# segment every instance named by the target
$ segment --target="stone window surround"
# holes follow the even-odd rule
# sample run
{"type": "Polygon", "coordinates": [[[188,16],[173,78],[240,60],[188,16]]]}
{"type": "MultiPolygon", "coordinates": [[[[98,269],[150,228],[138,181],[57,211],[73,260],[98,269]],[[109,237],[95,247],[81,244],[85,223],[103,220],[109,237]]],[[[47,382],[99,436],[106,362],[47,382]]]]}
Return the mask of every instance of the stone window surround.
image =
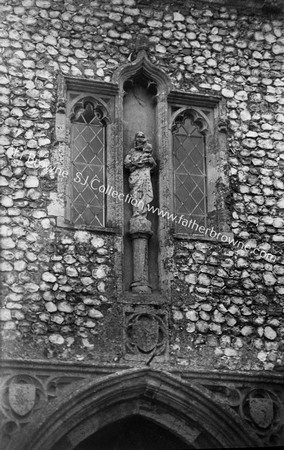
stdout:
{"type": "Polygon", "coordinates": [[[64,77],[60,75],[58,82],[58,98],[56,114],[55,131],[56,146],[52,156],[52,163],[55,168],[59,168],[59,174],[57,188],[57,194],[54,199],[51,197],[51,204],[49,208],[49,213],[56,216],[58,227],[73,229],[81,229],[98,232],[99,231],[114,233],[120,232],[121,228],[120,222],[116,221],[116,204],[110,195],[107,199],[106,216],[106,227],[75,226],[68,221],[71,206],[70,191],[70,184],[73,181],[68,177],[61,177],[60,174],[64,171],[69,174],[70,168],[70,159],[71,155],[70,148],[71,138],[70,136],[71,124],[70,118],[73,107],[77,102],[86,97],[91,98],[95,101],[103,105],[108,117],[106,129],[107,139],[106,158],[107,184],[114,187],[116,186],[115,169],[117,165],[114,142],[114,118],[115,100],[117,93],[117,86],[111,83],[104,83],[87,79],[81,79],[69,77],[64,77]]]}
{"type": "MultiPolygon", "coordinates": [[[[229,193],[229,181],[226,173],[227,157],[227,143],[226,130],[224,126],[224,109],[220,97],[197,94],[172,90],[170,81],[167,75],[155,65],[150,62],[145,51],[142,51],[135,61],[121,66],[114,75],[112,83],[80,78],[76,78],[60,75],[58,81],[58,97],[55,129],[56,143],[52,158],[52,165],[68,172],[70,161],[70,120],[68,116],[74,103],[86,96],[90,96],[105,105],[110,119],[107,129],[107,163],[108,183],[118,192],[123,192],[123,98],[124,94],[123,85],[126,80],[141,70],[150,78],[156,82],[158,90],[157,99],[157,120],[159,156],[161,161],[160,170],[160,196],[159,200],[160,210],[173,212],[172,140],[171,135],[171,127],[174,119],[182,111],[189,109],[195,112],[207,125],[206,145],[208,173],[208,211],[210,218],[208,228],[213,227],[215,231],[231,235],[229,225],[229,214],[226,204],[226,197],[229,193]],[[71,94],[73,102],[69,101],[71,94]],[[209,114],[204,114],[205,109],[209,114]]],[[[52,193],[49,214],[57,217],[57,226],[66,228],[77,229],[66,222],[64,215],[68,190],[68,178],[59,177],[57,194],[52,193]]],[[[83,228],[99,232],[105,232],[121,234],[123,229],[124,203],[108,196],[106,228],[83,228]]],[[[160,241],[169,237],[169,230],[173,238],[182,239],[188,239],[213,240],[203,235],[175,233],[173,226],[169,219],[160,217],[160,241]]]]}
{"type": "MultiPolygon", "coordinates": [[[[231,230],[229,224],[230,216],[226,202],[226,196],[230,193],[229,182],[227,171],[227,161],[228,159],[226,127],[223,126],[226,121],[224,107],[220,97],[216,96],[205,96],[198,94],[175,91],[171,91],[168,96],[169,110],[169,131],[174,121],[179,114],[187,110],[192,111],[196,118],[203,122],[203,128],[205,129],[206,147],[207,191],[207,206],[208,222],[207,227],[227,235],[232,236],[231,230]]],[[[174,238],[193,240],[197,239],[214,241],[214,239],[195,233],[190,234],[186,233],[176,233],[173,225],[170,229],[174,238]]],[[[171,159],[173,152],[171,138],[169,155],[171,159]]],[[[171,202],[171,211],[173,211],[173,196],[171,202]]],[[[171,192],[173,192],[173,185],[171,184],[171,192]]],[[[170,182],[173,183],[173,176],[170,182]]],[[[172,160],[170,164],[172,168],[172,160]]]]}
{"type": "Polygon", "coordinates": [[[81,225],[92,228],[106,226],[106,195],[98,192],[98,186],[107,184],[106,171],[107,162],[106,157],[107,135],[109,119],[106,106],[100,102],[97,102],[94,96],[84,96],[73,94],[75,97],[70,104],[72,107],[73,115],[67,114],[68,122],[71,119],[70,171],[68,195],[69,205],[66,206],[66,219],[76,228],[79,220],[83,219],[81,225]],[[90,142],[86,142],[86,133],[98,142],[102,142],[99,149],[96,143],[96,151],[92,148],[91,152],[86,159],[84,165],[80,160],[88,150],[90,142]],[[96,121],[96,124],[85,122],[86,123],[79,122],[80,118],[84,117],[87,110],[85,107],[87,103],[92,104],[94,111],[92,119],[96,121]],[[87,207],[91,211],[93,207],[96,212],[95,216],[91,219],[96,223],[86,223],[87,207]],[[78,212],[78,199],[82,196],[84,199],[85,209],[78,212]],[[92,173],[91,178],[84,176],[84,170],[88,171],[87,166],[92,173]],[[91,189],[91,193],[92,201],[90,198],[86,199],[85,188],[87,192],[91,189]],[[76,120],[76,109],[80,111],[85,109],[76,120]],[[103,117],[100,119],[95,118],[96,112],[103,117]],[[89,165],[92,161],[96,165],[96,169],[89,165]],[[95,200],[98,202],[98,208],[91,202],[95,200]],[[93,182],[94,176],[97,180],[93,187],[93,182]],[[72,180],[74,180],[74,184],[72,189],[72,180]]]}
{"type": "MultiPolygon", "coordinates": [[[[213,127],[213,110],[206,107],[206,111],[209,117],[206,116],[200,107],[184,106],[177,103],[172,103],[170,110],[171,149],[170,156],[172,160],[171,164],[174,171],[174,165],[173,161],[174,155],[172,126],[173,126],[177,118],[188,113],[193,123],[197,125],[205,139],[204,146],[205,144],[205,149],[206,160],[205,165],[206,183],[204,195],[205,195],[207,204],[205,214],[207,218],[208,223],[210,210],[214,209],[215,192],[214,187],[216,183],[216,175],[215,164],[211,164],[214,157],[214,153],[208,151],[214,147],[212,141],[214,132],[213,127]]],[[[190,233],[186,232],[182,233],[182,231],[176,231],[174,222],[172,228],[172,233],[177,237],[188,233],[189,235],[193,236],[195,235],[194,231],[190,233]]],[[[174,187],[172,187],[173,197],[174,199],[174,187]]],[[[174,204],[172,205],[172,210],[175,211],[174,204]]],[[[210,227],[210,222],[207,226],[210,227]]]]}

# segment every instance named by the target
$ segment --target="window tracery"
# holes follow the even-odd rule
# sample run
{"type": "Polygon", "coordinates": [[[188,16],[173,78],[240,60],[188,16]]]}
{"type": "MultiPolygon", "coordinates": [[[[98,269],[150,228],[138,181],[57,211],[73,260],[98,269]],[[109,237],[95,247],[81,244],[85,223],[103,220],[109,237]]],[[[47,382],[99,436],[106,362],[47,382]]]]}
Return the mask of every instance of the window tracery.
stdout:
{"type": "MultiPolygon", "coordinates": [[[[173,164],[174,188],[173,196],[174,198],[174,213],[183,216],[183,220],[190,222],[190,220],[195,221],[200,226],[207,226],[207,177],[206,144],[206,134],[208,131],[208,126],[207,122],[203,120],[197,112],[192,109],[185,109],[175,117],[171,128],[172,136],[173,164]]],[[[176,223],[176,232],[190,233],[195,232],[193,228],[183,226],[183,221],[176,223]]]]}
{"type": "Polygon", "coordinates": [[[71,193],[70,216],[70,222],[75,225],[82,225],[98,227],[105,227],[106,201],[106,197],[103,190],[99,190],[99,186],[106,185],[106,137],[107,117],[106,112],[101,104],[92,98],[86,97],[77,102],[73,108],[70,119],[71,121],[71,156],[70,160],[71,178],[73,181],[70,186],[71,193]]]}

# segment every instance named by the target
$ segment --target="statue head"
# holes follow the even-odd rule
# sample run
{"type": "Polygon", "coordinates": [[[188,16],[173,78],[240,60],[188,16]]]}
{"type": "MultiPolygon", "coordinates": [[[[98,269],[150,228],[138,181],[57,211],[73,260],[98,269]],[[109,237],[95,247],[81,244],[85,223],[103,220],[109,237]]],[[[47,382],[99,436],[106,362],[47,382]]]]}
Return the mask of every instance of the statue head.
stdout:
{"type": "Polygon", "coordinates": [[[145,134],[142,132],[140,131],[136,133],[135,138],[135,145],[136,147],[140,147],[144,145],[145,144],[147,140],[145,134]]]}

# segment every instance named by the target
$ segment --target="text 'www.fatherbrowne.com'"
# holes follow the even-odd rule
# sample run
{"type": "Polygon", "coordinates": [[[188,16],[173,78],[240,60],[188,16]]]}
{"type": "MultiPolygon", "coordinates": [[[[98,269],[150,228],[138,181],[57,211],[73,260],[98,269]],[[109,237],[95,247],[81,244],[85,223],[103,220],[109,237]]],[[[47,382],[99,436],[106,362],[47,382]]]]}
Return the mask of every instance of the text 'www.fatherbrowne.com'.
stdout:
{"type": "MultiPolygon", "coordinates": [[[[156,214],[160,217],[164,218],[174,223],[179,224],[188,229],[192,230],[197,234],[211,238],[251,252],[255,255],[259,256],[271,262],[276,262],[276,256],[266,252],[265,250],[256,247],[249,241],[245,243],[237,240],[232,236],[225,233],[217,232],[213,227],[209,228],[198,224],[195,219],[188,220],[183,214],[179,215],[174,214],[149,204],[145,205],[143,201],[135,198],[128,193],[126,194],[116,191],[112,186],[103,184],[101,182],[97,175],[93,177],[88,176],[84,178],[82,172],[77,171],[73,179],[73,183],[78,183],[84,186],[88,184],[94,192],[98,191],[102,194],[107,195],[122,202],[130,204],[142,211],[146,209],[149,213],[156,214]]],[[[60,166],[55,168],[51,165],[49,160],[43,160],[37,159],[34,153],[28,152],[30,153],[16,151],[13,157],[19,159],[25,159],[27,166],[31,166],[33,168],[43,170],[46,177],[48,175],[52,178],[58,176],[62,178],[66,178],[69,176],[69,172],[60,166]]]]}

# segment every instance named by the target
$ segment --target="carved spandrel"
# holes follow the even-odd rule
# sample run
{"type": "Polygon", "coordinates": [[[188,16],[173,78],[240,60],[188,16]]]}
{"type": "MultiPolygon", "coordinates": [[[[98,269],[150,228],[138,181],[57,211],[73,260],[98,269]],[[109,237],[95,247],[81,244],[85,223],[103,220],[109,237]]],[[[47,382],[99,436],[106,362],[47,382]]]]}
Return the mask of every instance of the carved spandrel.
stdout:
{"type": "Polygon", "coordinates": [[[260,438],[265,445],[276,445],[283,444],[284,434],[284,425],[283,421],[284,417],[284,408],[279,399],[273,392],[267,389],[259,389],[251,389],[244,397],[241,405],[240,406],[240,414],[243,420],[247,422],[260,438]]]}
{"type": "Polygon", "coordinates": [[[62,393],[65,388],[68,388],[75,383],[79,383],[85,377],[68,376],[50,377],[50,375],[43,375],[33,376],[26,374],[21,374],[8,377],[3,379],[0,389],[0,442],[3,448],[13,450],[9,446],[14,437],[20,436],[22,431],[47,405],[51,401],[62,393]]]}
{"type": "Polygon", "coordinates": [[[28,375],[17,375],[7,380],[3,387],[1,390],[1,409],[6,416],[20,422],[25,422],[30,420],[30,415],[41,408],[47,400],[45,389],[43,385],[35,378],[28,375]]]}
{"type": "MultiPolygon", "coordinates": [[[[207,390],[213,400],[227,405],[233,410],[250,429],[261,441],[263,446],[272,446],[284,444],[284,406],[280,398],[277,393],[265,388],[253,388],[248,385],[239,386],[229,385],[227,386],[223,384],[214,382],[215,384],[201,383],[202,387],[207,390]]],[[[199,384],[199,380],[196,380],[197,384],[199,384]]]]}

